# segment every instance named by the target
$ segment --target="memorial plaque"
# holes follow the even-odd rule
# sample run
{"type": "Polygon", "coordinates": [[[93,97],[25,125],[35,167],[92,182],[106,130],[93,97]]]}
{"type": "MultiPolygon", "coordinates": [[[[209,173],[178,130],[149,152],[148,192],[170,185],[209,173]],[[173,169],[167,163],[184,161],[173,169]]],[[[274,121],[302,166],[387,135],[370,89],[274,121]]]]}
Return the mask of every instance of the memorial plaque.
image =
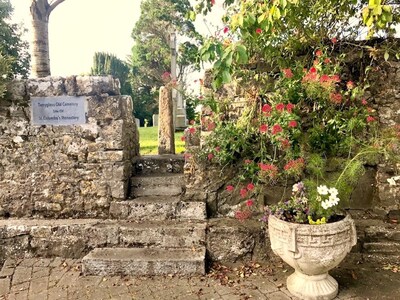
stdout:
{"type": "Polygon", "coordinates": [[[31,123],[34,125],[78,125],[87,123],[87,104],[86,97],[60,96],[55,97],[31,97],[31,123]]]}

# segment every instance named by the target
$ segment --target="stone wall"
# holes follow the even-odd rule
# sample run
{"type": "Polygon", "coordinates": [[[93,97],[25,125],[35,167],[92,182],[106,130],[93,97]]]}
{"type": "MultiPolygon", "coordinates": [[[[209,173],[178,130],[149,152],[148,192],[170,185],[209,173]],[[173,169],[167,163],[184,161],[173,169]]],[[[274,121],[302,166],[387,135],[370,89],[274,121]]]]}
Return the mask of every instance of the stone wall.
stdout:
{"type": "Polygon", "coordinates": [[[0,99],[0,217],[30,217],[34,216],[58,218],[71,217],[107,217],[110,202],[119,199],[125,199],[128,193],[132,162],[132,158],[138,154],[138,135],[132,112],[132,102],[130,96],[120,96],[119,82],[111,77],[95,77],[74,76],[66,78],[54,77],[31,80],[18,80],[9,85],[9,93],[4,99],[0,99]],[[30,97],[64,96],[85,96],[88,104],[88,119],[86,124],[57,126],[46,125],[36,126],[31,125],[30,97]]]}

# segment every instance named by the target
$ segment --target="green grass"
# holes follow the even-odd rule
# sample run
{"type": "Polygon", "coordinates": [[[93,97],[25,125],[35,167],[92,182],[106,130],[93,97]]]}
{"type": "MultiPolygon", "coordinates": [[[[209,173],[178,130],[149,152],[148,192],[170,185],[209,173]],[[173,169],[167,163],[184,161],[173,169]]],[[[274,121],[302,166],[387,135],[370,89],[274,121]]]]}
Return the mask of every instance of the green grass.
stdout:
{"type": "MultiPolygon", "coordinates": [[[[158,127],[139,127],[140,150],[140,154],[143,155],[158,154],[158,127]]],[[[181,131],[179,132],[175,132],[175,153],[178,154],[185,152],[185,142],[181,141],[181,137],[183,136],[183,132],[181,131]]]]}

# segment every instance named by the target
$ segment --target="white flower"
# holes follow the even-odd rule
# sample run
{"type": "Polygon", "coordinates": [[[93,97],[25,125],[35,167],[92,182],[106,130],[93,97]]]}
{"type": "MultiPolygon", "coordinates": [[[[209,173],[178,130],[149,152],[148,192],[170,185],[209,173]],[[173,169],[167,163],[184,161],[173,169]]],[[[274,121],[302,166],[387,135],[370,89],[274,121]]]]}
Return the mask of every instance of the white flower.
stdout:
{"type": "Polygon", "coordinates": [[[292,192],[294,192],[295,193],[299,191],[298,185],[296,184],[294,184],[292,188],[292,192]]]}
{"type": "Polygon", "coordinates": [[[321,204],[322,208],[327,209],[330,207],[329,201],[325,200],[326,201],[322,201],[321,204]]]}
{"type": "Polygon", "coordinates": [[[329,194],[332,196],[337,196],[338,194],[338,190],[335,188],[330,188],[329,190],[329,194]]]}
{"type": "Polygon", "coordinates": [[[322,185],[317,187],[317,192],[321,195],[327,195],[329,190],[328,191],[328,187],[326,185],[322,185]]]}
{"type": "Polygon", "coordinates": [[[331,194],[328,200],[334,205],[331,206],[337,205],[339,203],[340,199],[335,195],[333,195],[331,194]]]}

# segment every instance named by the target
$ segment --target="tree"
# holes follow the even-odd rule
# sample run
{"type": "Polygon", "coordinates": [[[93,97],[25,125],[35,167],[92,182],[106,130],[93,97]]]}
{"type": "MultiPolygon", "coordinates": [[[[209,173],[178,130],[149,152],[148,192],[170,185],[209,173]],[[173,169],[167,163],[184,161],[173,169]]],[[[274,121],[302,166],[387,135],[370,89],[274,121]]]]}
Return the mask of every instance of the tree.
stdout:
{"type": "Polygon", "coordinates": [[[9,0],[0,0],[0,53],[2,68],[1,76],[9,78],[17,76],[28,77],[30,58],[28,50],[28,44],[21,39],[22,31],[18,25],[10,23],[10,18],[12,14],[13,10],[9,0]]]}
{"type": "Polygon", "coordinates": [[[93,60],[93,66],[91,69],[91,75],[111,75],[119,79],[121,87],[121,94],[126,95],[131,95],[131,89],[130,84],[128,80],[130,69],[127,63],[121,60],[114,55],[102,52],[95,52],[93,60]]]}
{"type": "Polygon", "coordinates": [[[50,0],[50,2],[47,0],[32,0],[30,9],[32,18],[33,33],[32,50],[32,72],[34,77],[45,77],[51,75],[50,68],[49,52],[48,29],[48,25],[50,13],[60,4],[66,0],[50,0]]]}
{"type": "MultiPolygon", "coordinates": [[[[229,82],[236,71],[243,70],[243,64],[249,61],[253,64],[266,64],[272,66],[280,65],[282,67],[288,66],[297,61],[300,56],[306,59],[311,55],[310,49],[325,45],[333,40],[345,42],[376,36],[385,37],[392,36],[395,31],[395,26],[400,22],[399,1],[373,0],[322,0],[318,1],[310,0],[284,0],[278,1],[256,0],[239,1],[225,0],[224,4],[228,7],[227,14],[224,18],[227,30],[223,40],[216,39],[205,42],[205,46],[200,52],[203,60],[216,62],[214,72],[215,78],[214,87],[229,82]],[[365,25],[368,29],[368,34],[365,30],[365,25]]],[[[202,12],[208,12],[216,1],[208,0],[198,0],[197,11],[202,12]]],[[[387,60],[390,50],[390,44],[384,53],[387,60]]],[[[242,74],[237,74],[242,78],[242,74]]]]}
{"type": "Polygon", "coordinates": [[[196,31],[192,22],[186,17],[192,9],[189,0],[143,0],[141,4],[141,15],[133,30],[132,34],[135,44],[132,49],[132,55],[130,61],[132,69],[130,80],[132,86],[135,111],[135,116],[150,118],[152,114],[157,112],[158,104],[158,88],[170,80],[171,66],[170,34],[174,32],[181,37],[186,37],[186,41],[182,43],[178,50],[178,66],[177,79],[181,81],[191,68],[196,66],[197,47],[201,38],[196,31]]]}

